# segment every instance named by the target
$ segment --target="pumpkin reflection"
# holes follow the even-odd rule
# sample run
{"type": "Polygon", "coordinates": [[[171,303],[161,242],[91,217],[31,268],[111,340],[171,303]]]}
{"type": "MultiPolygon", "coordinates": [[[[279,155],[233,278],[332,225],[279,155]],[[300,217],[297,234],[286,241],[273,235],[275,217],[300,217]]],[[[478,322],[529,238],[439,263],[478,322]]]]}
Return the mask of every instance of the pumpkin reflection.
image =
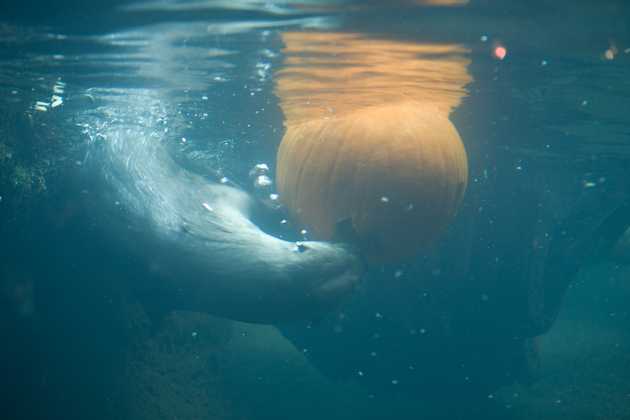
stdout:
{"type": "Polygon", "coordinates": [[[355,34],[331,33],[284,33],[286,59],[284,68],[278,72],[276,90],[285,118],[286,131],[278,152],[277,167],[277,184],[281,198],[294,217],[307,226],[315,239],[329,240],[335,238],[340,221],[350,221],[354,232],[354,239],[371,261],[396,261],[413,255],[439,237],[453,217],[462,199],[467,183],[467,157],[459,135],[447,116],[465,94],[464,86],[469,82],[467,52],[463,47],[455,45],[419,44],[369,38],[355,34]]]}

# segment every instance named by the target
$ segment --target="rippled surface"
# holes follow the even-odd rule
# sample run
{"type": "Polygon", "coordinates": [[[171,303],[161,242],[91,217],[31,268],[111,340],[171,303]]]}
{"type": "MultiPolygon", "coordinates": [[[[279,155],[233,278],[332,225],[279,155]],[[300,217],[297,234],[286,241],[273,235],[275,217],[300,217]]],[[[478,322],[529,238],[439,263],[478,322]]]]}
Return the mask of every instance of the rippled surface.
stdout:
{"type": "MultiPolygon", "coordinates": [[[[6,361],[11,418],[115,418],[406,418],[622,419],[628,417],[629,291],[627,261],[591,260],[578,253],[558,264],[556,243],[577,241],[629,196],[628,158],[630,154],[630,8],[622,1],[322,1],[162,1],[97,3],[10,1],[0,22],[0,208],[3,253],[9,257],[0,266],[1,324],[7,332],[6,361]],[[398,97],[431,102],[449,115],[463,138],[470,160],[470,187],[458,219],[440,245],[408,263],[371,269],[354,297],[323,320],[272,327],[257,327],[196,315],[165,315],[124,286],[134,281],[148,282],[161,273],[158,257],[147,268],[99,233],[105,220],[98,205],[106,194],[76,174],[98,161],[98,150],[113,123],[129,136],[142,136],[163,145],[179,166],[215,183],[222,178],[255,194],[248,173],[254,165],[265,161],[272,169],[285,126],[313,118],[336,116],[398,97]],[[541,285],[542,272],[573,279],[564,300],[541,285]],[[561,314],[549,332],[542,326],[555,310],[561,314]]],[[[259,221],[267,230],[284,237],[301,237],[298,225],[290,232],[276,216],[259,221]]]]}

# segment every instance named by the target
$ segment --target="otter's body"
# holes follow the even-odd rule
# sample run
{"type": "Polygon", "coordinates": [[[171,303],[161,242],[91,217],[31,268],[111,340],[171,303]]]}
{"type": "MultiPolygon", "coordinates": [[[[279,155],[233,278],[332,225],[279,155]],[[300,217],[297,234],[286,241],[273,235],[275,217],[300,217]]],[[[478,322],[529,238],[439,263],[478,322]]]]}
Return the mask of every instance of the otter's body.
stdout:
{"type": "Polygon", "coordinates": [[[92,159],[98,169],[97,200],[91,200],[90,215],[109,237],[148,269],[146,279],[138,282],[144,290],[159,292],[162,308],[200,311],[243,321],[269,323],[316,317],[333,306],[352,289],[358,279],[359,263],[354,254],[343,245],[320,242],[305,242],[298,244],[274,237],[264,232],[250,220],[256,204],[248,194],[238,189],[211,181],[182,167],[169,154],[162,134],[164,117],[163,101],[143,101],[143,106],[136,109],[117,109],[112,103],[102,107],[96,120],[92,119],[85,124],[86,130],[94,140],[92,159]]]}

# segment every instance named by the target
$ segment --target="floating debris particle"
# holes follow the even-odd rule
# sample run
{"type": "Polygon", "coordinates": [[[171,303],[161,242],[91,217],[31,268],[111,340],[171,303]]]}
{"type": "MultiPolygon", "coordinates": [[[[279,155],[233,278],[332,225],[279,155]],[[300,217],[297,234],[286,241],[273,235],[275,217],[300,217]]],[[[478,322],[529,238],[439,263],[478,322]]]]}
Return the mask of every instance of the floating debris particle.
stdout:
{"type": "Polygon", "coordinates": [[[618,52],[618,49],[613,45],[611,45],[604,53],[604,58],[607,60],[614,60],[618,52]]]}

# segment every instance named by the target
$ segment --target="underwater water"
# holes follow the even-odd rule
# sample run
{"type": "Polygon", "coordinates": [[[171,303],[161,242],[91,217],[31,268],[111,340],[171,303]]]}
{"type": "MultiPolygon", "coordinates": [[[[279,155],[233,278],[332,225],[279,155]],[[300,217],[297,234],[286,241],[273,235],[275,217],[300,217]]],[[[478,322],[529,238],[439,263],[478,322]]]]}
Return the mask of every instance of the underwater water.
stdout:
{"type": "MultiPolygon", "coordinates": [[[[622,0],[587,0],[213,1],[7,1],[0,8],[0,368],[2,419],[561,419],[630,419],[630,18],[630,4],[622,0]],[[458,210],[438,240],[394,262],[363,262],[362,249],[317,238],[276,196],[277,151],[287,129],[315,119],[329,119],[381,104],[396,103],[402,98],[432,105],[456,127],[467,154],[468,185],[458,210]]],[[[437,220],[422,220],[408,229],[414,234],[437,220]]]]}

